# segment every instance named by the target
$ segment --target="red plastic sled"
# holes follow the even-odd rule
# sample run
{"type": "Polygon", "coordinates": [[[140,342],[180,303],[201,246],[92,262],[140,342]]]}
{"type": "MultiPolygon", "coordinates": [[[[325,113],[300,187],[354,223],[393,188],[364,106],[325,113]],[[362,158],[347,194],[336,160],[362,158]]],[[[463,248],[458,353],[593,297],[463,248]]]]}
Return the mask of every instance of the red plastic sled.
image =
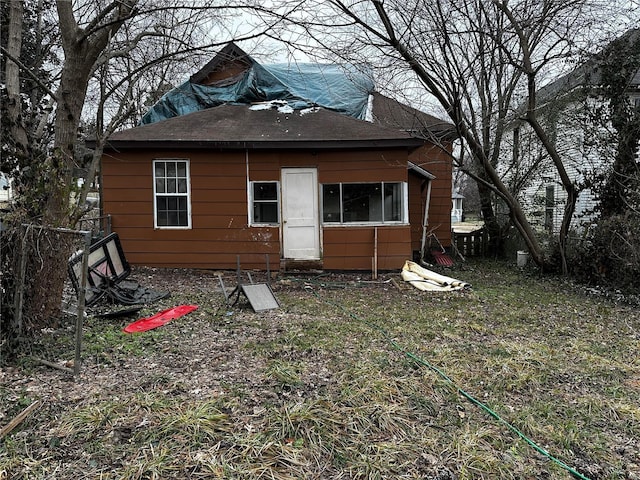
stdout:
{"type": "Polygon", "coordinates": [[[435,250],[431,252],[437,264],[444,266],[453,266],[454,263],[450,256],[443,252],[442,252],[435,250]]]}
{"type": "Polygon", "coordinates": [[[123,329],[124,332],[129,333],[142,332],[156,328],[165,324],[172,320],[187,314],[197,309],[198,305],[180,305],[157,313],[150,317],[140,319],[130,324],[123,329]]]}

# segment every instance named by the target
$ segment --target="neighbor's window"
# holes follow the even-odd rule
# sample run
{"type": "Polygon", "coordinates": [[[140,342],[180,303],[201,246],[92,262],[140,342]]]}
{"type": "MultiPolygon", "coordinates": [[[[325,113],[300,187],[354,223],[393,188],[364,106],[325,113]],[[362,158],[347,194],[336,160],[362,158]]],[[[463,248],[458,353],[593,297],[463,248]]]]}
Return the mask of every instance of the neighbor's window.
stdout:
{"type": "Polygon", "coordinates": [[[278,182],[251,182],[252,224],[277,224],[279,221],[278,208],[279,210],[278,193],[278,182]]]}
{"type": "Polygon", "coordinates": [[[555,197],[555,185],[547,185],[545,189],[545,229],[549,232],[553,232],[554,228],[555,197]]]}
{"type": "Polygon", "coordinates": [[[191,228],[190,201],[189,168],[188,160],[173,160],[154,160],[153,164],[154,180],[154,195],[155,199],[154,210],[156,228],[191,228]]]}
{"type": "Polygon", "coordinates": [[[383,183],[337,184],[324,184],[322,188],[323,200],[323,222],[328,223],[365,223],[369,222],[382,223],[396,223],[403,222],[405,200],[404,199],[404,183],[398,182],[381,182],[383,183]]]}

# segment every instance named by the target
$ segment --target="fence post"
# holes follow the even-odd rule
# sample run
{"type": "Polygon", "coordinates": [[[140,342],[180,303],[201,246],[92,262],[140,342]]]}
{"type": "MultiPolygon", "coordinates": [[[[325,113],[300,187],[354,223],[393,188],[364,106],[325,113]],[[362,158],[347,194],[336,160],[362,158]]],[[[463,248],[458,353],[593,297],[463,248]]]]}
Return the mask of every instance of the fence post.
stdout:
{"type": "Polygon", "coordinates": [[[88,273],[88,260],[91,243],[91,232],[87,231],[84,234],[84,239],[85,243],[83,251],[81,277],[80,287],[78,293],[78,301],[76,323],[76,335],[75,354],[73,374],[76,376],[80,373],[82,337],[82,333],[86,295],[86,289],[88,273]]]}
{"type": "Polygon", "coordinates": [[[19,228],[20,238],[21,236],[20,256],[16,292],[14,300],[14,309],[12,330],[17,333],[18,337],[22,336],[22,324],[24,300],[24,295],[27,259],[26,257],[27,243],[26,237],[28,233],[28,228],[22,224],[19,228]]]}

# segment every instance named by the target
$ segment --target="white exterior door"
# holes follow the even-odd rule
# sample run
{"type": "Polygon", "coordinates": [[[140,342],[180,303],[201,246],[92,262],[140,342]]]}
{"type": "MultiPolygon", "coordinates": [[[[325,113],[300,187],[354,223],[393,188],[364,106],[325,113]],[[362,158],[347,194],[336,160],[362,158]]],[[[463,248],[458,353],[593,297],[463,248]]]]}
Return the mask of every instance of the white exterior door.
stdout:
{"type": "Polygon", "coordinates": [[[283,253],[285,259],[320,259],[319,218],[317,172],[316,168],[283,168],[281,173],[282,177],[282,218],[283,240],[283,253]]]}

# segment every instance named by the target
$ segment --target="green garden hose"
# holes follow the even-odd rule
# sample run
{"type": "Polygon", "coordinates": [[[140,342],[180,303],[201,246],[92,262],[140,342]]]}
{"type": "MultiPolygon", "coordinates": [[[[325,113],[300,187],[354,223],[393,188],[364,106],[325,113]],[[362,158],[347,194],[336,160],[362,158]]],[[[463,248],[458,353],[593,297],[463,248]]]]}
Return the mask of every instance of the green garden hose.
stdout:
{"type": "Polygon", "coordinates": [[[427,367],[441,377],[449,384],[456,389],[458,393],[475,405],[483,410],[514,433],[523,440],[531,447],[539,453],[555,463],[575,477],[584,480],[591,480],[551,454],[528,437],[517,428],[505,420],[497,413],[488,406],[455,384],[451,378],[440,369],[427,361],[408,351],[401,347],[382,327],[361,318],[349,311],[341,305],[322,298],[314,291],[314,295],[320,300],[328,304],[338,308],[350,317],[381,333],[388,342],[397,350],[421,366],[427,367]]]}

